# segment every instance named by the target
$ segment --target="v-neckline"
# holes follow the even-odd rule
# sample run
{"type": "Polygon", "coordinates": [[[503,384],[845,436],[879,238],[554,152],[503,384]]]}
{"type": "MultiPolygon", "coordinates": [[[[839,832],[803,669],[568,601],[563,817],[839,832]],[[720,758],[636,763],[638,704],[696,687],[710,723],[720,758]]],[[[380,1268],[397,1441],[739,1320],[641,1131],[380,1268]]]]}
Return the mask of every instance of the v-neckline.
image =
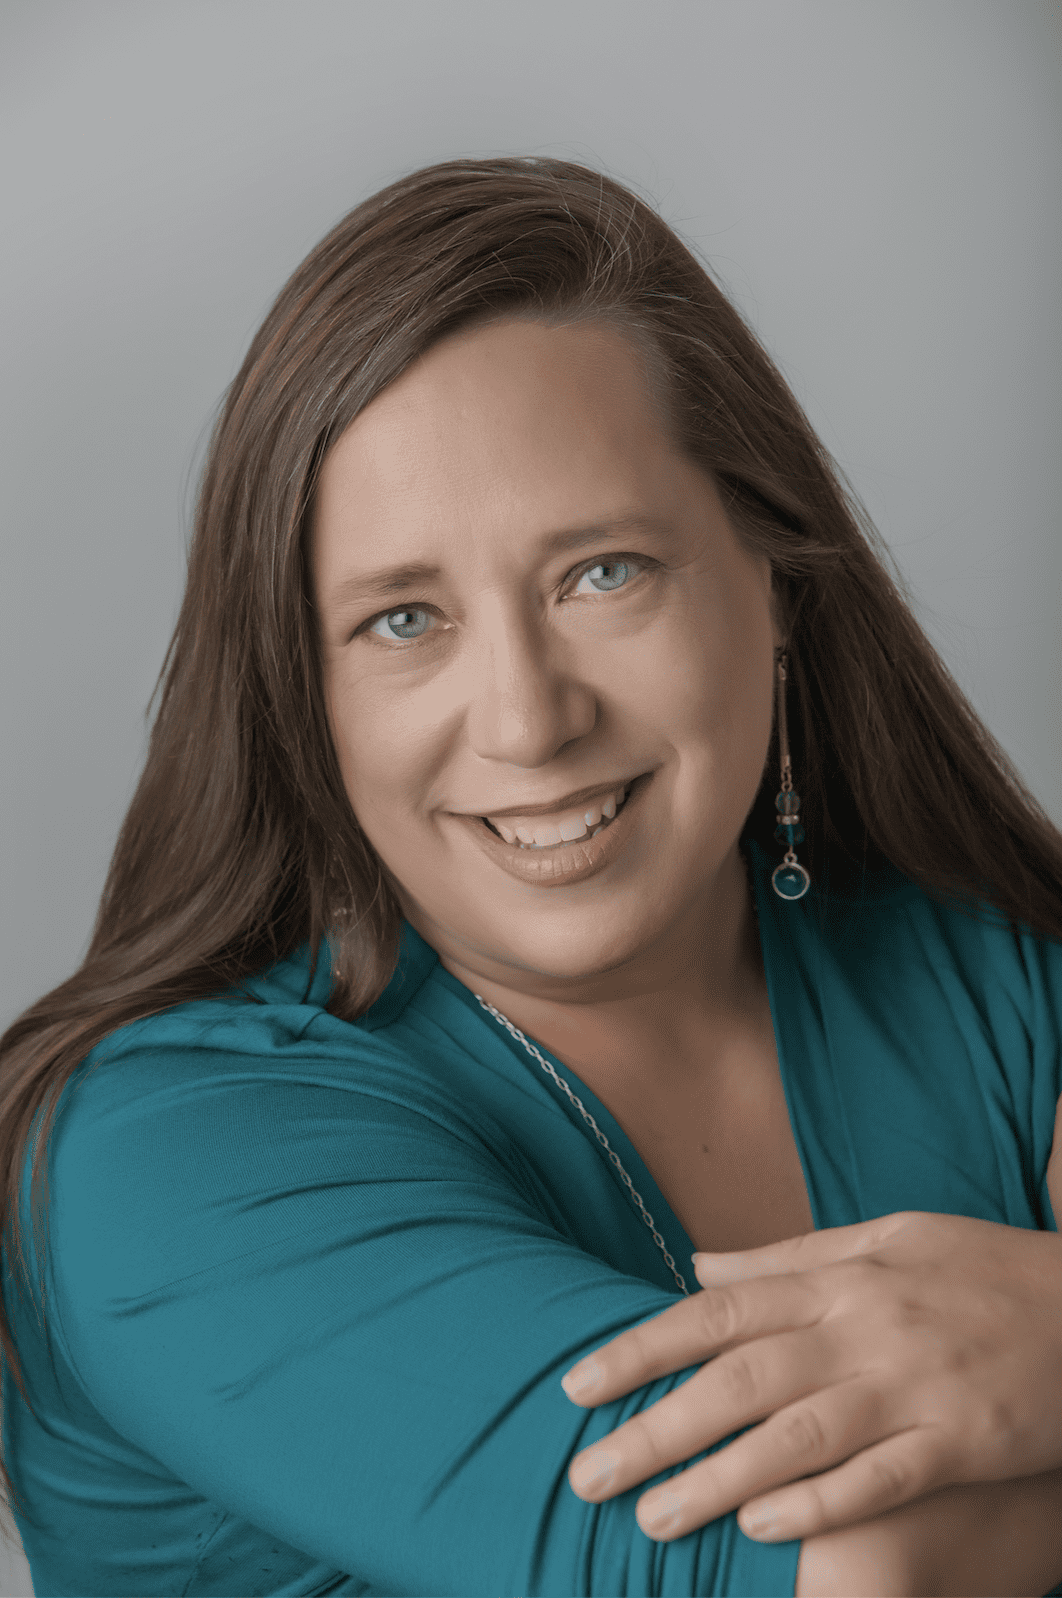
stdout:
{"type": "MultiPolygon", "coordinates": [[[[609,1109],[575,1071],[557,1057],[538,1038],[525,1034],[590,1113],[619,1159],[691,1290],[692,1270],[690,1259],[696,1248],[632,1141],[609,1109]]],[[[754,844],[750,844],[749,871],[780,1077],[791,1134],[798,1156],[815,1229],[823,1225],[794,1110],[791,1073],[784,1044],[784,1033],[779,1008],[779,974],[774,965],[778,952],[771,919],[775,912],[766,895],[765,864],[754,844]]],[[[576,1107],[520,1043],[486,1013],[473,993],[439,962],[436,974],[465,1000],[483,1026],[494,1030],[527,1067],[536,1072],[547,1083],[549,1092],[597,1148],[600,1159],[611,1166],[606,1153],[576,1107]]],[[[633,1199],[628,1196],[632,1216],[641,1227],[646,1225],[633,1199]]],[[[674,1285],[674,1279],[660,1255],[660,1266],[674,1285]]],[[[618,1173],[616,1179],[627,1190],[618,1173]]]]}

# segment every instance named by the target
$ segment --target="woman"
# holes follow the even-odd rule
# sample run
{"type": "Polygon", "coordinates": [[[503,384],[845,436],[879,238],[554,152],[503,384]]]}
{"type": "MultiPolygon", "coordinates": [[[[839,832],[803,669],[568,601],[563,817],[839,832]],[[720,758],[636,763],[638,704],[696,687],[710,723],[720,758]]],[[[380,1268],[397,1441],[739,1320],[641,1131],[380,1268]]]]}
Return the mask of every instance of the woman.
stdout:
{"type": "Polygon", "coordinates": [[[365,202],[317,247],[278,298],[228,396],[204,476],[188,581],[145,771],[123,828],[85,965],[4,1036],[6,1458],[37,1593],[724,1593],[1042,1592],[1062,1574],[1062,1288],[1052,1152],[1062,1010],[1062,844],[948,679],[865,539],[800,409],[733,309],[662,221],[615,183],[566,163],[498,159],[428,168],[365,202]],[[793,1240],[764,1258],[701,1261],[693,1292],[690,1251],[745,1251],[793,1240]],[[775,1532],[737,1523],[774,1486],[775,1532]],[[596,1350],[589,1387],[559,1380],[596,1350]]]}

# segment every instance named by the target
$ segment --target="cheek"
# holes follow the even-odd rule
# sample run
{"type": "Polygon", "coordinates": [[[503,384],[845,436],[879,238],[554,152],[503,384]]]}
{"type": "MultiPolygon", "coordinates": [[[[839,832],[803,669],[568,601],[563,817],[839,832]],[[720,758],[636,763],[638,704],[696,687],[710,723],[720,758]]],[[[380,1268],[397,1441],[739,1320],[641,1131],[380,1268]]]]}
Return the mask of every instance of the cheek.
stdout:
{"type": "Polygon", "coordinates": [[[773,709],[773,638],[770,616],[762,605],[747,603],[720,609],[705,626],[684,632],[683,649],[674,651],[674,669],[658,671],[653,688],[661,709],[666,705],[677,723],[699,734],[711,744],[717,758],[738,759],[744,767],[748,760],[761,768],[769,741],[773,709]]]}
{"type": "Polygon", "coordinates": [[[772,723],[771,678],[761,671],[721,673],[712,683],[711,691],[702,707],[702,734],[706,744],[710,786],[718,795],[728,813],[733,809],[746,813],[758,789],[768,751],[772,723]]]}
{"type": "Polygon", "coordinates": [[[338,760],[348,798],[360,822],[369,830],[387,822],[416,783],[416,741],[395,713],[395,706],[374,705],[372,692],[364,685],[338,679],[327,689],[329,716],[338,760]]]}

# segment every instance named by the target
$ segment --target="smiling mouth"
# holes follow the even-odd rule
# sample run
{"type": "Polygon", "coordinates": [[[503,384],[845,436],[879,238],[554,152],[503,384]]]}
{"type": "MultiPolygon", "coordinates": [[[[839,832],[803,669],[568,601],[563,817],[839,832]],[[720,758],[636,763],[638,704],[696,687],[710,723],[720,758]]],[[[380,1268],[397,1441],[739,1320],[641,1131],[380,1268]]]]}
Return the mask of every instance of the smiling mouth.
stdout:
{"type": "Polygon", "coordinates": [[[585,807],[587,816],[595,814],[600,818],[590,825],[584,817],[583,825],[584,829],[578,836],[571,838],[561,838],[547,842],[526,841],[516,836],[508,840],[487,817],[480,817],[481,822],[502,842],[510,848],[529,851],[567,848],[574,844],[584,844],[607,828],[621,811],[633,786],[632,781],[618,792],[611,815],[604,813],[600,805],[585,807]]]}

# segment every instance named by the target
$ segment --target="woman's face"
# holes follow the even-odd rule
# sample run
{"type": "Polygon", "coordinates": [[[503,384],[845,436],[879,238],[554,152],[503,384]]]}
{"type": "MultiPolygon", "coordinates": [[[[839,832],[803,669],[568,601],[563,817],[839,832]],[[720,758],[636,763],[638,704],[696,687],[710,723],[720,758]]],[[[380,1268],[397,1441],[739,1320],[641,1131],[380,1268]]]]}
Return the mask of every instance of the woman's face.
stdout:
{"type": "Polygon", "coordinates": [[[675,449],[655,408],[639,349],[611,324],[589,321],[561,326],[511,318],[447,337],[382,393],[341,436],[323,464],[315,515],[312,570],[322,633],[326,700],[343,777],[356,817],[393,878],[406,915],[449,963],[525,990],[559,992],[667,946],[668,935],[710,909],[737,866],[736,841],[760,783],[771,729],[775,629],[768,564],[738,544],[709,476],[675,449]]]}

